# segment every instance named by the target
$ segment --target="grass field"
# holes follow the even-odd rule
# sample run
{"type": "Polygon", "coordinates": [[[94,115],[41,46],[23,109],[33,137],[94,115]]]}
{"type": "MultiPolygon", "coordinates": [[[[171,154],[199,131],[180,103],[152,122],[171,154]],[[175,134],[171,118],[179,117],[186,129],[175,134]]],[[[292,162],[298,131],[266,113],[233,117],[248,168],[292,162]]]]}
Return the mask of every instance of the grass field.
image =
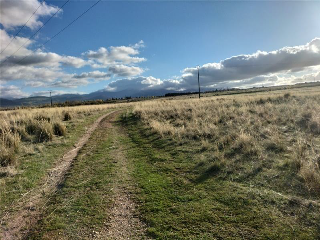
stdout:
{"type": "MultiPolygon", "coordinates": [[[[135,116],[129,115],[123,119],[123,123],[129,130],[129,136],[124,143],[130,145],[128,155],[135,167],[134,175],[141,191],[136,192],[142,217],[149,227],[147,231],[149,236],[156,239],[317,239],[320,233],[319,228],[320,214],[318,201],[313,201],[301,196],[301,192],[296,191],[296,195],[288,194],[286,189],[276,191],[271,187],[264,184],[254,184],[253,177],[248,176],[240,181],[239,179],[232,180],[231,176],[226,177],[222,166],[217,166],[207,150],[203,150],[201,146],[193,144],[181,144],[169,138],[162,137],[144,127],[135,116]],[[203,156],[205,152],[209,154],[205,157],[203,156]]],[[[272,177],[269,182],[273,181],[272,177]]]]}
{"type": "Polygon", "coordinates": [[[197,99],[161,100],[150,102],[143,102],[135,106],[133,114],[124,119],[135,147],[131,155],[136,164],[136,177],[141,186],[140,198],[144,203],[141,208],[142,215],[150,226],[150,234],[156,238],[184,239],[189,237],[194,239],[231,238],[260,239],[317,239],[320,234],[319,216],[320,178],[320,88],[310,88],[303,91],[297,90],[230,96],[197,99]]]}
{"type": "MultiPolygon", "coordinates": [[[[89,109],[80,108],[68,109],[72,119],[63,122],[67,109],[51,109],[42,116],[50,117],[50,121],[41,119],[39,110],[34,110],[34,114],[17,111],[13,114],[6,113],[5,121],[10,122],[14,129],[26,128],[31,120],[52,127],[52,139],[38,142],[36,134],[29,134],[29,140],[25,142],[20,134],[19,146],[16,151],[13,145],[5,145],[2,139],[2,147],[12,148],[17,159],[13,162],[2,166],[1,185],[0,215],[14,213],[16,205],[25,194],[41,184],[46,173],[98,117],[115,109],[123,109],[102,121],[73,161],[62,182],[50,196],[43,199],[37,222],[29,226],[23,237],[30,239],[142,239],[146,238],[163,239],[319,239],[320,232],[320,87],[315,86],[307,88],[298,88],[217,96],[208,95],[199,100],[191,96],[183,96],[145,101],[128,105],[93,106],[89,109]],[[54,126],[57,122],[66,126],[65,137],[54,133],[54,126]]],[[[19,134],[19,131],[11,130],[10,135],[19,134]]]]}
{"type": "Polygon", "coordinates": [[[114,109],[115,105],[99,106],[51,109],[18,110],[12,111],[0,112],[1,116],[1,151],[0,153],[2,162],[0,170],[0,217],[6,212],[15,210],[15,201],[20,201],[28,192],[42,183],[46,174],[47,170],[51,168],[56,161],[61,158],[66,151],[72,147],[75,143],[84,133],[89,125],[90,125],[101,115],[114,109]],[[53,125],[57,123],[61,124],[65,128],[65,132],[64,136],[60,136],[54,135],[53,125]],[[43,141],[38,141],[37,137],[42,134],[49,133],[50,139],[43,141]],[[7,140],[14,137],[17,143],[13,147],[7,140]],[[29,134],[26,130],[30,126],[35,126],[35,131],[29,134]],[[19,131],[23,131],[26,135],[26,139],[21,135],[19,131]],[[63,122],[66,113],[71,116],[63,122]],[[40,116],[46,120],[40,119],[40,116]]]}

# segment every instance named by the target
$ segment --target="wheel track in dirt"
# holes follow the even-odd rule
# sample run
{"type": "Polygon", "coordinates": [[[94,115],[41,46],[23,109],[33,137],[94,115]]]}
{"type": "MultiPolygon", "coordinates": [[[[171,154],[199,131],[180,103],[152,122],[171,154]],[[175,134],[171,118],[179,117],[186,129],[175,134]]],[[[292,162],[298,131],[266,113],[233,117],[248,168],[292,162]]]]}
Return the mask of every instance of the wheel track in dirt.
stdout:
{"type": "Polygon", "coordinates": [[[62,158],[57,161],[54,168],[48,170],[47,176],[43,185],[35,188],[28,192],[14,204],[15,211],[8,211],[0,221],[0,239],[4,240],[23,239],[28,233],[31,228],[36,224],[40,217],[42,211],[46,204],[48,198],[57,190],[59,185],[63,182],[64,177],[81,148],[85,145],[94,131],[99,125],[104,118],[109,117],[118,113],[123,110],[117,110],[107,113],[100,117],[88,128],[86,132],[74,146],[71,150],[64,154],[62,158]]]}
{"type": "Polygon", "coordinates": [[[101,240],[117,240],[148,239],[145,233],[146,227],[144,223],[139,219],[139,215],[137,212],[137,206],[133,198],[132,192],[135,192],[135,186],[132,178],[130,174],[131,172],[131,167],[125,154],[126,150],[119,139],[124,133],[122,129],[114,124],[112,124],[113,118],[108,127],[110,131],[113,131],[113,136],[117,136],[114,140],[112,149],[110,155],[115,166],[111,186],[113,203],[110,212],[109,220],[102,231],[99,232],[96,239],[101,240]]]}

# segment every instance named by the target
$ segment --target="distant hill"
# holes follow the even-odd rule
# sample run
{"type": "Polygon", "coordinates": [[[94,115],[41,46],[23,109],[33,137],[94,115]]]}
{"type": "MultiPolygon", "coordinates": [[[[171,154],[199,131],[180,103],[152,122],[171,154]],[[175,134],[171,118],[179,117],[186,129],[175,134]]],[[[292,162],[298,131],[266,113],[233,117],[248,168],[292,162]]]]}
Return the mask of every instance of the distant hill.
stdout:
{"type": "MultiPolygon", "coordinates": [[[[173,91],[162,89],[158,90],[127,90],[116,92],[109,92],[105,90],[101,90],[97,91],[87,94],[66,94],[54,96],[52,97],[53,103],[63,103],[67,101],[88,101],[101,99],[102,100],[106,100],[114,98],[121,98],[130,97],[134,98],[139,97],[162,96],[172,96],[188,94],[194,94],[194,90],[177,91],[173,91]]],[[[10,107],[25,106],[36,106],[41,105],[50,104],[50,97],[38,96],[25,98],[15,99],[10,99],[0,98],[0,107],[6,108],[10,107]]],[[[287,85],[271,87],[264,87],[245,89],[241,90],[237,89],[229,89],[227,92],[226,89],[222,89],[218,90],[217,95],[222,94],[233,94],[245,92],[269,91],[272,90],[290,88],[300,88],[307,87],[320,86],[320,82],[311,82],[309,83],[301,83],[294,85],[287,85]]],[[[216,91],[216,89],[206,89],[207,92],[216,91]]]]}
{"type": "MultiPolygon", "coordinates": [[[[117,92],[110,92],[103,90],[98,91],[88,94],[66,94],[54,96],[52,98],[53,103],[62,103],[68,101],[72,102],[73,101],[85,101],[96,100],[100,99],[105,100],[114,98],[137,97],[161,96],[163,96],[167,93],[172,92],[167,90],[152,90],[136,91],[128,90],[117,92]]],[[[25,106],[33,106],[49,104],[51,103],[50,97],[38,96],[32,97],[8,100],[10,99],[3,99],[5,98],[0,99],[0,107],[6,108],[10,107],[25,106]]]]}
{"type": "Polygon", "coordinates": [[[19,106],[19,103],[14,100],[4,99],[5,98],[0,98],[0,107],[10,107],[19,106]]]}

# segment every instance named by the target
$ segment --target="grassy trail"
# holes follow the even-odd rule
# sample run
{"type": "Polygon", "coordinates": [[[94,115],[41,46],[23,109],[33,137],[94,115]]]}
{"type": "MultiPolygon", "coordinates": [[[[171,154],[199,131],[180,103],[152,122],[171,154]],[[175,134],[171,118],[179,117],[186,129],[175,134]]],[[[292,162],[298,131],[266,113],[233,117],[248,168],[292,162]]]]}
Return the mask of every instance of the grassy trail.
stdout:
{"type": "Polygon", "coordinates": [[[85,146],[80,151],[72,166],[66,176],[65,180],[55,195],[53,195],[48,203],[41,219],[28,236],[28,239],[145,239],[145,225],[140,221],[135,201],[134,200],[135,185],[131,177],[132,167],[126,157],[126,146],[122,144],[126,136],[119,125],[115,120],[120,114],[116,113],[109,116],[102,121],[85,146]]]}
{"type": "Polygon", "coordinates": [[[92,133],[98,126],[102,119],[111,114],[113,113],[111,112],[100,117],[88,128],[86,132],[77,142],[71,150],[64,154],[62,158],[58,160],[53,168],[47,171],[47,175],[43,182],[36,187],[32,189],[24,195],[25,197],[16,202],[14,207],[14,211],[9,212],[1,218],[1,239],[22,239],[37,221],[49,197],[54,193],[61,182],[63,181],[65,174],[68,170],[74,159],[77,155],[79,151],[87,142],[92,133]]]}

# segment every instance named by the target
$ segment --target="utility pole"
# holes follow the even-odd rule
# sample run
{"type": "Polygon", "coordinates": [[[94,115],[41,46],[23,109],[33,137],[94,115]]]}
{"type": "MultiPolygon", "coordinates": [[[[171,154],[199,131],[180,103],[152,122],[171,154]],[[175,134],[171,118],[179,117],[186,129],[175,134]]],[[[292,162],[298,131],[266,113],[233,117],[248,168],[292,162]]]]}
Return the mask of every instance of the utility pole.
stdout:
{"type": "Polygon", "coordinates": [[[50,94],[51,104],[51,108],[53,106],[52,99],[52,94],[51,96],[52,90],[50,90],[50,94]]]}
{"type": "Polygon", "coordinates": [[[199,70],[200,66],[198,64],[197,68],[198,72],[198,81],[199,95],[199,100],[200,98],[200,79],[199,70]]]}

